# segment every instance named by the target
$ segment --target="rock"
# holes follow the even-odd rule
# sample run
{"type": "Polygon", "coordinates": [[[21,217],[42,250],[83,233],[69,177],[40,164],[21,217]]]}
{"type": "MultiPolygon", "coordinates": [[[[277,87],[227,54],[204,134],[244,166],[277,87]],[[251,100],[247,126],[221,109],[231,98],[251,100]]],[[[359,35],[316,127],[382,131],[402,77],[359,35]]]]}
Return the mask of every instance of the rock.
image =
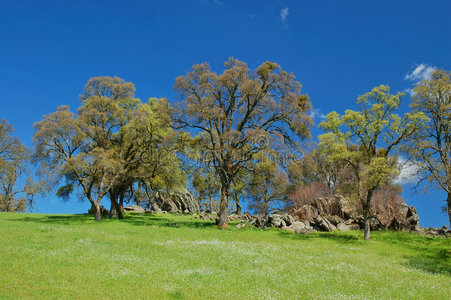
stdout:
{"type": "Polygon", "coordinates": [[[359,224],[354,223],[352,224],[347,225],[350,231],[351,230],[360,230],[360,228],[359,224]]]}
{"type": "Polygon", "coordinates": [[[270,214],[271,215],[268,215],[266,223],[265,221],[265,226],[270,227],[274,227],[279,228],[287,226],[287,225],[282,216],[283,215],[275,214],[270,214]]]}
{"type": "Polygon", "coordinates": [[[199,212],[200,208],[198,203],[194,197],[191,192],[187,191],[181,192],[173,192],[168,194],[160,191],[156,193],[154,198],[152,202],[152,208],[156,204],[160,209],[167,212],[174,213],[180,212],[187,213],[199,212]]]}
{"type": "Polygon", "coordinates": [[[216,218],[213,218],[211,214],[204,211],[199,214],[199,218],[203,220],[213,220],[216,218]]]}
{"type": "Polygon", "coordinates": [[[399,209],[401,216],[405,218],[406,217],[409,210],[409,209],[408,205],[404,203],[405,204],[401,204],[399,208],[399,209]]]}
{"type": "Polygon", "coordinates": [[[322,216],[328,219],[327,220],[335,226],[339,225],[338,224],[343,222],[343,218],[342,220],[339,216],[333,215],[329,215],[325,216],[322,216]]]}
{"type": "Polygon", "coordinates": [[[345,232],[350,230],[350,227],[344,223],[339,223],[338,225],[337,223],[337,228],[340,232],[341,231],[345,232]]]}
{"type": "Polygon", "coordinates": [[[160,207],[155,203],[154,202],[151,206],[151,212],[157,213],[161,213],[162,211],[160,207]]]}
{"type": "Polygon", "coordinates": [[[369,221],[370,223],[370,228],[372,231],[379,230],[383,228],[384,228],[382,224],[381,223],[378,218],[374,217],[371,217],[369,221]]]}
{"type": "Polygon", "coordinates": [[[394,217],[390,223],[388,227],[391,230],[399,230],[400,228],[400,224],[396,217],[394,217]]]}
{"type": "Polygon", "coordinates": [[[295,221],[295,220],[291,215],[287,214],[281,214],[273,213],[275,214],[271,214],[266,217],[262,218],[263,223],[264,221],[264,226],[270,227],[274,227],[278,228],[287,227],[291,226],[295,221]]]}
{"type": "Polygon", "coordinates": [[[408,210],[406,217],[407,218],[406,221],[409,225],[409,230],[412,231],[418,232],[420,229],[419,221],[419,217],[417,213],[415,208],[412,206],[410,206],[409,205],[408,210]]]}
{"type": "Polygon", "coordinates": [[[336,230],[336,227],[325,218],[320,216],[316,216],[314,220],[316,225],[320,231],[332,231],[336,230]]]}
{"type": "Polygon", "coordinates": [[[242,228],[246,227],[246,224],[244,223],[240,223],[235,226],[238,228],[242,228]]]}
{"type": "Polygon", "coordinates": [[[302,230],[307,229],[307,228],[304,222],[296,221],[292,223],[290,227],[296,232],[302,230]]]}
{"type": "Polygon", "coordinates": [[[144,207],[143,209],[141,206],[137,205],[132,205],[124,207],[124,211],[131,212],[141,213],[145,213],[144,207]]]}
{"type": "Polygon", "coordinates": [[[296,215],[302,220],[313,220],[314,217],[318,216],[318,210],[314,207],[310,205],[303,205],[302,207],[297,210],[296,215]]]}

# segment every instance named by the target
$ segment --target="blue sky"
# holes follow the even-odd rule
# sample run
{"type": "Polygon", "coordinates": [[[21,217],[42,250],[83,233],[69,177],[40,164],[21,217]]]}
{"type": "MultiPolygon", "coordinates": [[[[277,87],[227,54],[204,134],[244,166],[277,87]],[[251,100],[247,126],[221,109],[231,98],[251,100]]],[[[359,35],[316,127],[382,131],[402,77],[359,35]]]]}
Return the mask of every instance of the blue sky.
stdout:
{"type": "MultiPolygon", "coordinates": [[[[303,86],[303,92],[309,93],[319,123],[322,115],[334,110],[343,113],[345,109],[354,108],[355,99],[376,85],[389,84],[394,92],[410,89],[415,81],[426,76],[431,68],[451,69],[451,1],[231,1],[221,0],[163,1],[0,1],[0,86],[1,104],[0,115],[14,126],[16,134],[28,146],[32,145],[32,124],[61,105],[70,105],[74,111],[79,105],[78,96],[87,80],[93,76],[116,75],[134,83],[137,89],[136,95],[143,100],[152,97],[166,97],[173,101],[177,100],[172,89],[176,76],[184,74],[193,64],[208,61],[216,71],[220,72],[225,60],[232,56],[244,61],[253,69],[266,60],[277,62],[286,70],[294,73],[303,86]]],[[[446,196],[435,187],[430,187],[427,194],[414,194],[407,184],[403,194],[408,204],[417,206],[422,226],[440,226],[448,223],[446,215],[439,210],[446,196]]],[[[73,200],[66,204],[52,196],[38,200],[36,207],[39,212],[62,213],[85,212],[91,205],[73,200]]],[[[316,128],[312,135],[320,133],[316,128]]]]}

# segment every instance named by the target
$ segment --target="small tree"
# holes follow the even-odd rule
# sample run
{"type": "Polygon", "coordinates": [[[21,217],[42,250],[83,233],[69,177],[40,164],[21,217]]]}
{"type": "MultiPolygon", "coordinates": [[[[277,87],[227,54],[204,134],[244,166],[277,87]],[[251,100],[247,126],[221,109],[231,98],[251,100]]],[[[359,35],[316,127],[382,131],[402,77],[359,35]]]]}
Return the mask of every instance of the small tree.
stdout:
{"type": "Polygon", "coordinates": [[[451,226],[451,72],[448,73],[443,70],[434,71],[430,79],[426,79],[418,83],[414,88],[414,94],[411,106],[414,114],[420,112],[425,114],[429,119],[425,126],[421,127],[420,137],[412,142],[407,149],[407,153],[411,155],[417,163],[420,176],[420,182],[426,180],[438,184],[447,194],[446,206],[451,226]]]}
{"type": "Polygon", "coordinates": [[[250,207],[255,210],[258,214],[267,215],[273,211],[285,207],[281,203],[286,201],[288,192],[289,184],[288,176],[272,159],[265,159],[257,163],[253,171],[250,176],[249,184],[247,188],[247,193],[251,200],[250,207]]]}
{"type": "Polygon", "coordinates": [[[21,176],[26,176],[29,171],[28,166],[30,155],[30,151],[22,143],[18,138],[12,136],[13,130],[12,126],[2,119],[0,119],[0,211],[14,212],[21,211],[25,211],[28,207],[32,207],[35,195],[40,192],[44,191],[47,185],[36,183],[31,177],[25,178],[25,183],[21,185],[18,181],[21,176]]]}
{"type": "Polygon", "coordinates": [[[310,107],[307,96],[301,94],[301,84],[295,80],[294,76],[282,70],[279,65],[269,62],[265,62],[254,71],[249,70],[246,64],[236,59],[230,58],[225,64],[225,70],[222,74],[218,75],[210,70],[210,66],[206,63],[194,65],[191,72],[177,78],[174,87],[182,99],[182,105],[175,119],[180,128],[189,127],[202,134],[198,136],[198,142],[202,144],[203,150],[211,155],[211,163],[220,182],[221,188],[221,196],[218,226],[222,228],[227,227],[227,219],[230,189],[232,183],[239,172],[246,164],[254,159],[256,154],[269,149],[271,144],[275,147],[290,146],[295,145],[292,133],[304,137],[308,136],[311,120],[307,113],[310,107]],[[269,142],[258,143],[262,140],[269,142]]]}
{"type": "Polygon", "coordinates": [[[339,116],[336,112],[329,113],[326,120],[319,125],[328,133],[319,136],[319,147],[321,152],[331,163],[342,162],[349,166],[357,180],[358,190],[358,197],[362,205],[364,218],[364,238],[369,241],[370,237],[371,198],[377,190],[390,183],[399,172],[396,158],[391,155],[405,142],[415,138],[419,129],[427,118],[421,113],[406,113],[402,118],[396,113],[404,93],[391,95],[389,87],[382,85],[359,97],[357,101],[360,111],[347,110],[343,116],[339,116]]]}

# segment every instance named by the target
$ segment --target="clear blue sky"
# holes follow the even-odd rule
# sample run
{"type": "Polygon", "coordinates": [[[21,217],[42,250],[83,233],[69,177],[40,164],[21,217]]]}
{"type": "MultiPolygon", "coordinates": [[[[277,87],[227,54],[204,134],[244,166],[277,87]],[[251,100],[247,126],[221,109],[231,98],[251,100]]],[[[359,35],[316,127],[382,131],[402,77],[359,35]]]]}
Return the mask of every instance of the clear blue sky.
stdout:
{"type": "MultiPolygon", "coordinates": [[[[61,105],[70,105],[74,111],[79,105],[78,96],[87,80],[92,76],[115,75],[135,83],[138,97],[144,100],[150,97],[165,97],[176,100],[172,87],[176,76],[184,74],[193,64],[208,61],[219,73],[227,57],[233,56],[246,62],[253,68],[267,60],[277,62],[285,69],[295,74],[304,87],[303,91],[309,94],[317,115],[316,122],[320,121],[320,115],[335,110],[341,113],[348,108],[353,108],[357,96],[380,84],[390,84],[392,92],[410,89],[415,81],[405,78],[416,69],[417,79],[427,75],[427,70],[436,67],[451,70],[451,1],[255,1],[200,0],[186,1],[24,1],[0,1],[0,86],[1,104],[0,115],[14,126],[17,135],[28,146],[32,145],[32,124],[61,105]]],[[[417,206],[422,226],[440,226],[447,223],[447,216],[439,211],[445,197],[436,187],[430,187],[430,193],[412,195],[412,191],[406,185],[404,195],[408,204],[417,206]]],[[[41,212],[61,213],[84,212],[91,206],[86,202],[80,204],[73,200],[67,205],[53,196],[38,200],[36,208],[41,212]]]]}

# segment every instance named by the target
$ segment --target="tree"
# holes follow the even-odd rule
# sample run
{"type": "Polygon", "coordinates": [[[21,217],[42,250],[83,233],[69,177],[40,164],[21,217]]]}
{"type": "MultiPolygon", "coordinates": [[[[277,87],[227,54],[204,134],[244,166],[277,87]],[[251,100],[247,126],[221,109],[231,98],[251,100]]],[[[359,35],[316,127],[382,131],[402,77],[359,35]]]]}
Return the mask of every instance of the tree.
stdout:
{"type": "Polygon", "coordinates": [[[257,163],[252,173],[251,172],[249,183],[247,188],[248,194],[251,198],[251,203],[250,207],[254,209],[257,213],[265,216],[282,207],[281,203],[287,198],[287,192],[289,185],[288,175],[271,159],[263,159],[257,163]]]}
{"type": "Polygon", "coordinates": [[[279,65],[271,62],[265,62],[254,71],[249,70],[246,64],[236,59],[230,58],[225,64],[225,70],[220,76],[211,71],[208,63],[194,65],[191,72],[177,78],[174,87],[182,99],[182,105],[175,116],[175,120],[179,128],[189,127],[200,133],[197,137],[198,141],[211,158],[211,163],[220,181],[221,189],[221,195],[218,227],[223,228],[228,227],[227,220],[230,188],[233,181],[242,168],[260,152],[274,148],[289,147],[295,144],[292,133],[302,137],[308,136],[311,120],[307,113],[310,107],[310,103],[306,95],[301,95],[301,84],[295,80],[294,76],[281,69],[279,65]]]}
{"type": "Polygon", "coordinates": [[[391,95],[389,86],[382,85],[359,97],[357,101],[360,111],[347,110],[343,116],[335,112],[328,113],[326,120],[319,125],[328,133],[318,136],[320,152],[332,163],[342,162],[350,167],[357,182],[358,197],[362,205],[364,218],[364,238],[369,241],[370,235],[371,201],[374,193],[391,182],[399,172],[399,168],[396,157],[391,155],[405,142],[415,138],[419,129],[427,118],[421,113],[406,113],[402,118],[396,113],[404,93],[399,93],[391,95]]]}
{"type": "MultiPolygon", "coordinates": [[[[59,196],[68,197],[76,187],[80,187],[96,212],[96,221],[101,219],[100,203],[104,197],[109,196],[114,211],[122,218],[122,207],[125,196],[141,195],[134,192],[134,185],[138,182],[148,187],[152,179],[152,187],[162,186],[155,181],[169,183],[169,177],[181,174],[178,160],[171,145],[175,145],[173,136],[177,136],[170,126],[170,109],[166,100],[153,98],[144,104],[134,97],[134,85],[116,77],[96,77],[90,79],[85,87],[83,95],[80,96],[82,105],[78,110],[77,116],[70,112],[68,107],[62,107],[34,125],[35,158],[44,168],[48,168],[56,177],[52,183],[57,184],[63,176],[67,183],[57,191],[59,196]]],[[[179,179],[173,181],[179,184],[179,179]]]]}
{"type": "Polygon", "coordinates": [[[0,211],[14,212],[21,211],[25,211],[28,207],[32,207],[35,195],[44,190],[45,185],[39,185],[30,177],[26,178],[24,184],[20,185],[18,182],[20,177],[27,174],[29,170],[27,168],[30,157],[30,151],[22,143],[18,138],[12,136],[13,130],[12,126],[2,119],[0,119],[0,211]]]}
{"type": "Polygon", "coordinates": [[[432,78],[424,80],[416,84],[414,88],[414,94],[411,105],[414,114],[420,112],[425,114],[430,120],[421,128],[420,137],[412,142],[407,149],[407,153],[409,153],[417,163],[418,169],[418,173],[421,174],[420,182],[426,180],[438,184],[447,194],[447,210],[451,226],[451,78],[451,74],[443,70],[438,70],[432,73],[432,78]]]}
{"type": "Polygon", "coordinates": [[[220,190],[220,185],[218,180],[216,174],[209,169],[208,166],[201,166],[195,170],[192,177],[192,184],[196,192],[199,204],[199,208],[203,206],[211,212],[216,211],[216,208],[214,204],[214,199],[218,194],[218,190],[220,190]]]}

